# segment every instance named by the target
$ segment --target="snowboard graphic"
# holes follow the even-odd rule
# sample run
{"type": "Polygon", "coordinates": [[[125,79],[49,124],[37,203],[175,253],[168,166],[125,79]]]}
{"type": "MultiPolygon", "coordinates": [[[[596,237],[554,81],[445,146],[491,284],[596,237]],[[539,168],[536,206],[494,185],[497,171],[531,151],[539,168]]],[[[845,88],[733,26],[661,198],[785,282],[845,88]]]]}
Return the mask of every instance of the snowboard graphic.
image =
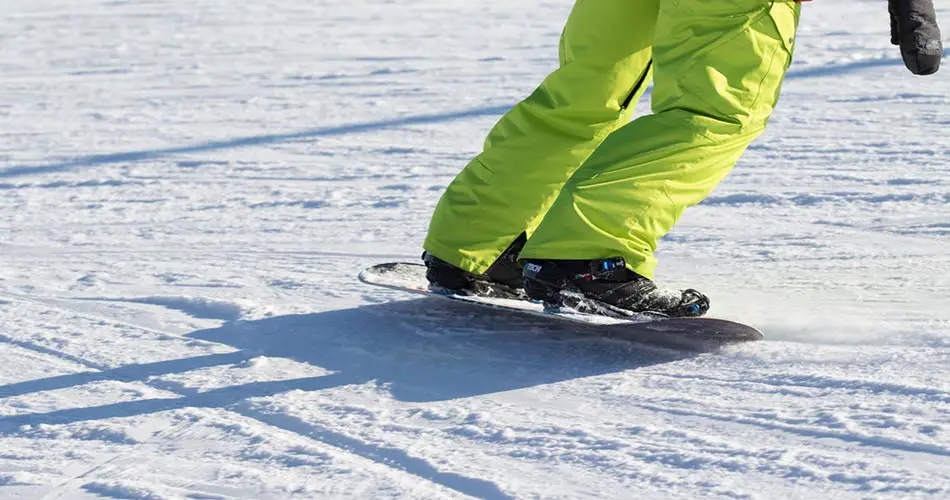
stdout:
{"type": "Polygon", "coordinates": [[[584,325],[582,333],[626,339],[637,342],[694,350],[712,350],[724,345],[761,340],[763,333],[754,327],[728,320],[712,318],[660,318],[648,315],[634,315],[627,318],[620,318],[584,313],[565,308],[551,308],[534,301],[457,294],[446,290],[430,289],[425,276],[425,265],[413,263],[392,262],[374,265],[363,270],[359,276],[360,281],[371,285],[469,304],[475,306],[492,308],[557,320],[568,321],[584,325]]]}

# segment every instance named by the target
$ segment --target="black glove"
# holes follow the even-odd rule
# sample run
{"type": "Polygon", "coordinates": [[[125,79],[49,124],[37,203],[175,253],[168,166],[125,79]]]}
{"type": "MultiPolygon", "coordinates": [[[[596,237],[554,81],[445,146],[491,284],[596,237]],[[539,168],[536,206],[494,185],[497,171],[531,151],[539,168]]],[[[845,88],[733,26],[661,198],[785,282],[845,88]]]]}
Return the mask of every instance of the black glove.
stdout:
{"type": "Polygon", "coordinates": [[[940,30],[937,23],[933,0],[889,0],[889,10],[891,18],[891,40],[894,45],[900,45],[903,59],[908,69],[913,73],[919,75],[929,75],[938,72],[943,52],[940,30]]]}

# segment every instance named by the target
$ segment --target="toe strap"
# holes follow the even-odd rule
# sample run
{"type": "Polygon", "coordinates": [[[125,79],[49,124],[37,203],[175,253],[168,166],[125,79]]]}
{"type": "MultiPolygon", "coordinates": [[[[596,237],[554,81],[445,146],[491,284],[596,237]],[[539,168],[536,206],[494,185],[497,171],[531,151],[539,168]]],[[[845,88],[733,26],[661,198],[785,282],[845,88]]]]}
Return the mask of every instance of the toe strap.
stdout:
{"type": "Polygon", "coordinates": [[[710,302],[707,296],[694,289],[687,289],[682,291],[682,297],[680,307],[680,311],[683,316],[696,317],[702,316],[709,310],[710,302]]]}

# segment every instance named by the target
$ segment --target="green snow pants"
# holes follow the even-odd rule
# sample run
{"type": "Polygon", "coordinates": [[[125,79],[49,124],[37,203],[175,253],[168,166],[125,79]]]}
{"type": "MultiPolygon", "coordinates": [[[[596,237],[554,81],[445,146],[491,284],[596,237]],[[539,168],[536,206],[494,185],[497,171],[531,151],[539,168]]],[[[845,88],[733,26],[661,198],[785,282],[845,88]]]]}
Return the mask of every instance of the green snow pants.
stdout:
{"type": "Polygon", "coordinates": [[[523,232],[529,238],[519,258],[560,259],[594,259],[623,257],[630,270],[653,279],[656,243],[670,230],[686,208],[703,200],[733,167],[753,139],[762,132],[778,98],[781,84],[790,61],[801,7],[792,0],[577,0],[565,27],[560,43],[560,65],[529,97],[512,108],[492,129],[482,150],[451,183],[433,214],[424,248],[437,257],[476,274],[482,274],[523,232]],[[652,76],[652,113],[627,123],[652,76]]]}

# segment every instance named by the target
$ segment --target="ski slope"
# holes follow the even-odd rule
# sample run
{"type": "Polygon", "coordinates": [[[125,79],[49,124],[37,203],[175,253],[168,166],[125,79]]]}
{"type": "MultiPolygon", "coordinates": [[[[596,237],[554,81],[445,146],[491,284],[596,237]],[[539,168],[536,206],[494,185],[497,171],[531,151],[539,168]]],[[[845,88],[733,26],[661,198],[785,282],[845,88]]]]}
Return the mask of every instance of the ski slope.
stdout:
{"type": "MultiPolygon", "coordinates": [[[[805,5],[797,56],[770,128],[711,197],[688,213],[661,246],[658,279],[671,286],[694,286],[712,296],[712,315],[749,322],[764,330],[769,340],[712,353],[688,353],[595,338],[574,327],[366,287],[355,280],[359,269],[384,260],[417,260],[431,211],[441,192],[480,144],[491,124],[556,66],[557,39],[571,1],[301,0],[3,0],[0,26],[0,499],[583,498],[897,499],[950,497],[950,74],[918,79],[905,70],[889,41],[886,9],[880,0],[820,0],[805,5]]],[[[950,6],[941,3],[938,14],[950,24],[950,6]]]]}

